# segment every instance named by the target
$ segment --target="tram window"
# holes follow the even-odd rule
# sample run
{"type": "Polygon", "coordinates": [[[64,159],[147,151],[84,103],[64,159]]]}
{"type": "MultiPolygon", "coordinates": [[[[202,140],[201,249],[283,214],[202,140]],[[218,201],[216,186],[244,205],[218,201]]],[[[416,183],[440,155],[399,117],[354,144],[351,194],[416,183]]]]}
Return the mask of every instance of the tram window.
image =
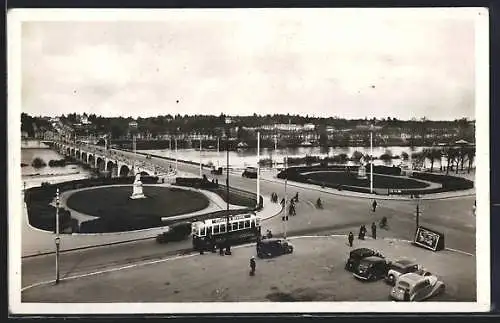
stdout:
{"type": "Polygon", "coordinates": [[[214,234],[219,233],[219,226],[217,225],[216,224],[213,228],[213,232],[214,234]]]}
{"type": "Polygon", "coordinates": [[[232,229],[233,231],[238,230],[238,223],[232,223],[232,229]]]}
{"type": "Polygon", "coordinates": [[[246,221],[245,222],[245,228],[250,228],[250,221],[248,220],[246,221]]]}
{"type": "Polygon", "coordinates": [[[252,228],[256,227],[255,226],[255,220],[251,220],[250,223],[252,228]]]}
{"type": "Polygon", "coordinates": [[[224,224],[223,223],[220,227],[220,232],[226,232],[226,225],[224,224]]]}
{"type": "Polygon", "coordinates": [[[206,234],[206,228],[204,227],[202,228],[201,228],[200,232],[200,236],[205,236],[206,234]]]}

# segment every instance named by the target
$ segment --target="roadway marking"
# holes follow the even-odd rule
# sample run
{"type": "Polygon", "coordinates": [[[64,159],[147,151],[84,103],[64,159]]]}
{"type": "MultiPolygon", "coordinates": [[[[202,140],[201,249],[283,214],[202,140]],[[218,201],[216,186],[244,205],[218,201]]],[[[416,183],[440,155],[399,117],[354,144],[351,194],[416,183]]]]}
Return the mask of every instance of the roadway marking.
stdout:
{"type": "MultiPolygon", "coordinates": [[[[137,263],[119,267],[107,269],[89,273],[61,278],[60,281],[70,280],[87,277],[124,270],[130,269],[143,266],[157,264],[169,261],[188,258],[198,256],[201,254],[197,253],[193,253],[186,255],[180,255],[172,257],[146,262],[137,263]]],[[[334,234],[330,235],[308,235],[296,236],[288,237],[287,240],[303,239],[312,238],[337,238],[341,237],[345,238],[347,236],[344,234],[334,234]]],[[[35,283],[25,287],[21,288],[21,292],[25,291],[32,288],[53,283],[55,283],[55,280],[49,280],[51,281],[46,281],[35,283]]],[[[447,250],[471,256],[475,256],[472,254],[461,250],[449,248],[444,249],[447,250]]],[[[413,242],[409,240],[391,238],[382,238],[385,240],[391,241],[408,242],[413,242]]],[[[249,243],[241,245],[235,246],[234,245],[233,249],[245,248],[253,245],[255,243],[249,243]]]]}

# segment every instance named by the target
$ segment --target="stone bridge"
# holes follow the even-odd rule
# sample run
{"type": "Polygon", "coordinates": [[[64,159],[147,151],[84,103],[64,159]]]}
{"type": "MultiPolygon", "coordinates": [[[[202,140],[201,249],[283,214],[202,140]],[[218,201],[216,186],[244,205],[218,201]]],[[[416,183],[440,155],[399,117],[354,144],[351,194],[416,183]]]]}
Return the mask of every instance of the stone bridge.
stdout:
{"type": "Polygon", "coordinates": [[[52,143],[52,148],[64,156],[68,156],[101,171],[110,172],[112,177],[118,177],[133,176],[137,173],[141,173],[145,175],[157,175],[161,173],[167,173],[166,170],[160,169],[152,163],[137,161],[134,164],[134,160],[125,157],[111,150],[107,150],[103,147],[89,145],[81,143],[73,144],[54,141],[52,143]]]}

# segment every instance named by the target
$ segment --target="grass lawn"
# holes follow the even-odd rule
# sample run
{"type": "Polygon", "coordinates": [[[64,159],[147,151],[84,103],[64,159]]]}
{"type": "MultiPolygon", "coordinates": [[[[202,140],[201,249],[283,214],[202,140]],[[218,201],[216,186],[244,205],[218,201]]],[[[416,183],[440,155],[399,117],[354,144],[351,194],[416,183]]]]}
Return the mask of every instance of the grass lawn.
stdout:
{"type": "Polygon", "coordinates": [[[159,217],[168,217],[198,211],[208,207],[209,203],[208,199],[202,194],[198,192],[173,188],[144,186],[143,191],[147,198],[134,200],[129,198],[132,192],[132,185],[128,186],[112,187],[101,187],[94,189],[85,190],[73,193],[67,200],[67,206],[71,209],[89,215],[104,218],[108,215],[120,214],[124,217],[142,217],[146,216],[159,217]]]}
{"type": "MultiPolygon", "coordinates": [[[[318,171],[306,175],[302,175],[315,181],[328,183],[338,185],[338,184],[342,185],[364,187],[370,187],[370,178],[368,173],[367,179],[357,179],[357,173],[333,172],[318,171]]],[[[373,177],[374,187],[377,188],[406,189],[424,188],[429,186],[428,184],[404,177],[399,177],[385,176],[374,174],[373,177]]]]}

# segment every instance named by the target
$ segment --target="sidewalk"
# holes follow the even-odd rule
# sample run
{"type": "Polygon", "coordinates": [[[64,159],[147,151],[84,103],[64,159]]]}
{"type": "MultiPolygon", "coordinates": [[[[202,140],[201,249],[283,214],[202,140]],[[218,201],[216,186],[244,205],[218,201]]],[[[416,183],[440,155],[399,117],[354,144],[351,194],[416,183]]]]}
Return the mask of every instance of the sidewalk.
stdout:
{"type": "MultiPolygon", "coordinates": [[[[329,187],[322,188],[318,185],[302,183],[289,180],[286,185],[330,194],[334,195],[370,199],[376,198],[378,200],[409,200],[409,197],[405,195],[401,196],[397,195],[375,195],[350,191],[344,190],[340,191],[329,187]]],[[[476,195],[475,189],[470,189],[461,191],[426,194],[421,196],[420,200],[430,200],[452,198],[476,195]]],[[[285,180],[283,179],[278,179],[272,172],[261,173],[261,180],[271,182],[278,183],[284,186],[285,180]]]]}
{"type": "MultiPolygon", "coordinates": [[[[150,239],[154,238],[159,234],[165,231],[168,226],[140,230],[114,233],[103,233],[87,234],[83,233],[67,234],[61,234],[61,251],[66,251],[113,244],[150,239]]],[[[22,206],[23,217],[22,215],[22,257],[50,253],[54,253],[54,239],[55,237],[53,233],[35,228],[29,224],[27,212],[25,203],[23,201],[22,206]]],[[[177,220],[188,218],[198,215],[226,209],[226,202],[219,196],[215,193],[203,190],[198,190],[209,198],[211,204],[206,209],[191,213],[167,218],[170,220],[176,219],[177,220]]],[[[278,204],[271,202],[269,197],[263,196],[264,202],[264,206],[262,210],[257,213],[263,221],[271,218],[280,212],[281,208],[278,204]]],[[[243,208],[242,206],[234,205],[230,205],[231,209],[243,208]]],[[[63,203],[67,197],[68,196],[64,196],[63,203]]],[[[168,184],[161,185],[171,187],[168,184]]],[[[197,190],[190,188],[182,188],[186,189],[197,190]]]]}

